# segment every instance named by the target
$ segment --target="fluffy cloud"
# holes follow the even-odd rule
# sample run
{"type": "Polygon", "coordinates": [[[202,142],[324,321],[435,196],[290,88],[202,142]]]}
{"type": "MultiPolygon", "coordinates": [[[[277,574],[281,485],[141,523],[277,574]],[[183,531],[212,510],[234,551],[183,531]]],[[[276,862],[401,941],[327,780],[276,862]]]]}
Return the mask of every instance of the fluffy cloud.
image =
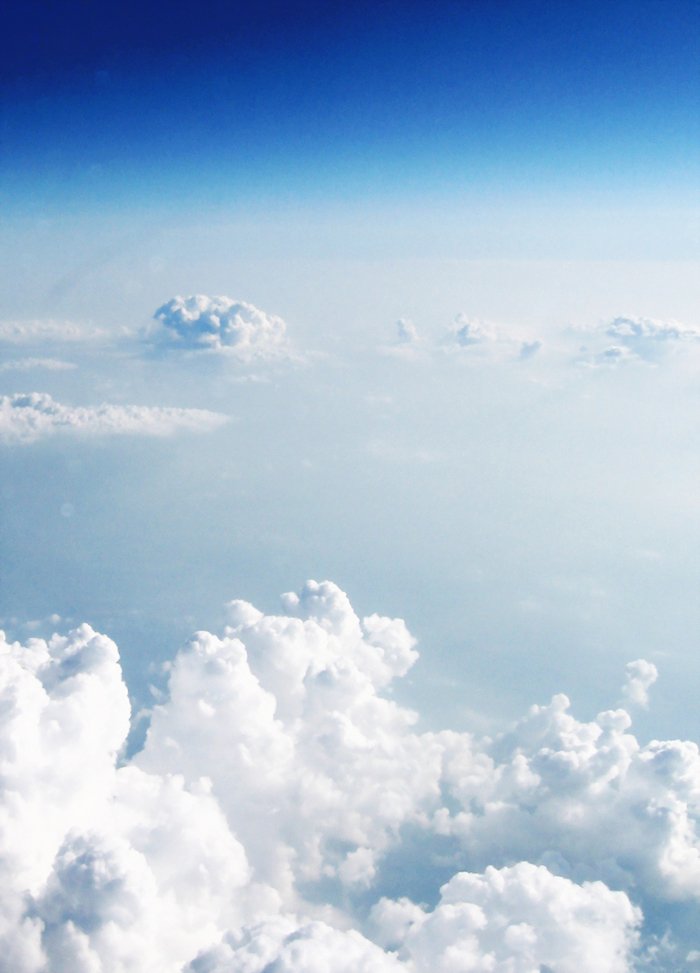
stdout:
{"type": "Polygon", "coordinates": [[[117,765],[129,728],[129,703],[114,643],[85,624],[64,637],[30,640],[25,646],[0,639],[0,713],[2,748],[0,752],[0,945],[4,959],[11,955],[13,973],[151,970],[176,971],[207,942],[241,917],[234,893],[249,881],[245,852],[230,833],[205,781],[188,790],[180,777],[147,776],[134,767],[117,765]]]}
{"type": "MultiPolygon", "coordinates": [[[[121,756],[129,727],[129,704],[113,642],[84,625],[65,636],[0,644],[0,948],[14,973],[122,973],[157,969],[163,973],[326,973],[463,973],[527,973],[548,969],[563,973],[624,973],[635,968],[635,956],[662,954],[641,916],[659,910],[673,926],[674,902],[700,906],[700,753],[691,741],[636,741],[626,710],[606,711],[590,722],[577,721],[563,695],[532,709],[510,731],[482,741],[462,732],[416,732],[415,715],[391,699],[389,689],[417,660],[414,641],[401,619],[356,615],[345,594],[330,582],[308,582],[298,594],[284,595],[282,615],[265,615],[246,602],[231,601],[222,633],[198,632],[170,665],[167,697],[154,709],[143,749],[128,761],[121,756]],[[411,871],[433,909],[396,895],[396,875],[411,871]]],[[[639,659],[627,667],[627,698],[642,703],[657,672],[639,659]]],[[[691,953],[679,925],[675,956],[691,953]]]]}
{"type": "Polygon", "coordinates": [[[646,707],[649,701],[648,689],[657,681],[658,673],[656,666],[646,660],[641,659],[626,664],[626,679],[623,689],[623,696],[631,703],[646,707]]]}
{"type": "Polygon", "coordinates": [[[67,432],[94,435],[138,435],[165,436],[180,430],[194,430],[205,431],[217,428],[229,420],[225,415],[205,410],[158,407],[103,405],[92,407],[67,406],[55,401],[49,394],[34,392],[0,397],[0,443],[29,443],[48,435],[67,432]]]}
{"type": "Polygon", "coordinates": [[[202,954],[187,967],[185,973],[271,973],[340,973],[406,973],[406,967],[392,955],[387,953],[354,930],[342,931],[319,921],[299,923],[290,917],[275,917],[252,927],[228,935],[221,944],[202,954]]]}
{"type": "Polygon", "coordinates": [[[641,348],[657,342],[680,341],[696,341],[700,339],[700,330],[675,321],[661,321],[647,318],[618,316],[607,325],[604,330],[607,335],[629,345],[641,348]]]}
{"type": "Polygon", "coordinates": [[[426,912],[405,899],[397,902],[382,899],[371,912],[381,940],[395,947],[417,973],[456,973],[465,969],[481,973],[528,973],[545,968],[562,973],[619,973],[627,968],[630,955],[637,941],[636,927],[641,920],[641,912],[633,907],[624,893],[612,891],[600,882],[577,884],[552,874],[544,867],[524,862],[500,869],[488,867],[483,874],[458,873],[441,890],[440,902],[432,912],[426,912]]]}
{"type": "Polygon", "coordinates": [[[494,361],[525,360],[533,358],[542,349],[542,341],[532,336],[501,328],[485,323],[461,313],[454,318],[439,341],[424,338],[410,319],[402,318],[396,322],[397,335],[395,343],[379,346],[382,354],[409,360],[419,360],[440,352],[452,354],[459,350],[465,352],[465,360],[494,361]]]}
{"type": "Polygon", "coordinates": [[[227,354],[243,362],[281,358],[289,355],[289,345],[286,335],[286,324],[281,318],[263,311],[248,303],[237,301],[227,297],[210,297],[203,295],[185,297],[174,297],[153,314],[159,326],[150,334],[153,339],[164,346],[192,350],[205,350],[227,354]]]}
{"type": "Polygon", "coordinates": [[[405,822],[418,817],[420,806],[438,795],[438,751],[433,741],[409,732],[415,716],[377,692],[408,669],[416,657],[413,640],[402,621],[373,616],[359,621],[344,594],[335,585],[309,583],[300,594],[284,598],[291,617],[265,617],[244,602],[229,605],[230,625],[222,637],[201,632],[172,665],[169,701],[155,709],[145,747],[136,762],[145,769],[183,773],[188,781],[206,773],[234,831],[243,840],[258,878],[283,892],[290,909],[297,905],[296,890],[300,885],[325,883],[338,887],[366,887],[373,879],[375,862],[405,822]]]}
{"type": "Polygon", "coordinates": [[[511,330],[505,330],[459,313],[447,329],[444,344],[445,348],[454,350],[454,347],[498,359],[514,359],[526,360],[534,357],[540,350],[542,346],[541,340],[520,336],[511,330]]]}
{"type": "Polygon", "coordinates": [[[299,922],[289,917],[276,917],[227,935],[221,943],[199,955],[187,968],[187,973],[328,973],[457,973],[527,973],[549,968],[560,973],[621,973],[629,968],[629,960],[637,943],[637,929],[642,917],[624,893],[612,891],[600,882],[579,885],[550,873],[545,867],[523,863],[504,869],[487,868],[484,874],[458,873],[441,890],[440,900],[432,912],[405,899],[397,901],[382,899],[372,909],[370,921],[377,945],[354,930],[342,931],[321,921],[299,922]]]}
{"type": "Polygon", "coordinates": [[[663,321],[639,317],[619,316],[594,329],[587,329],[586,334],[588,343],[580,351],[579,363],[593,367],[618,365],[637,362],[657,363],[673,349],[687,347],[700,341],[700,329],[674,321],[663,321]]]}

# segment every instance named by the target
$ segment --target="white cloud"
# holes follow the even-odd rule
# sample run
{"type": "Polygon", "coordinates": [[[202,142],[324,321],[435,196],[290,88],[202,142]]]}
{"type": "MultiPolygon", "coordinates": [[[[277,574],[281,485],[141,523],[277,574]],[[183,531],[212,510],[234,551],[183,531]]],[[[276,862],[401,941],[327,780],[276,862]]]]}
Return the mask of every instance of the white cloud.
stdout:
{"type": "Polygon", "coordinates": [[[488,867],[483,874],[458,873],[441,890],[440,902],[432,912],[425,912],[406,900],[394,902],[383,899],[373,909],[372,916],[381,940],[397,949],[417,973],[457,973],[463,969],[481,973],[531,973],[544,967],[563,973],[622,973],[630,968],[631,953],[637,942],[636,928],[641,921],[641,911],[634,908],[624,893],[612,891],[600,882],[577,884],[552,874],[544,867],[525,862],[500,869],[488,867]]]}
{"type": "Polygon", "coordinates": [[[633,363],[658,363],[673,351],[686,350],[700,341],[700,329],[674,321],[665,321],[633,316],[618,316],[610,321],[592,328],[587,328],[577,333],[586,335],[587,344],[580,349],[578,360],[580,364],[596,367],[606,366],[611,367],[633,363]]]}
{"type": "Polygon", "coordinates": [[[513,329],[505,329],[459,313],[447,329],[443,347],[453,350],[457,348],[491,358],[508,360],[513,359],[527,360],[536,356],[542,347],[541,340],[525,333],[521,334],[513,329]]]}
{"type": "Polygon", "coordinates": [[[627,663],[626,670],[626,679],[623,689],[623,696],[632,703],[644,707],[648,706],[649,699],[648,690],[656,681],[658,677],[658,672],[655,664],[643,659],[627,663]]]}
{"type": "Polygon", "coordinates": [[[629,345],[640,347],[647,346],[651,343],[673,341],[695,341],[700,340],[700,329],[695,328],[676,321],[664,321],[639,317],[633,317],[617,316],[604,329],[606,334],[629,345]]]}
{"type": "Polygon", "coordinates": [[[493,327],[461,313],[455,318],[447,330],[449,341],[463,348],[498,340],[498,335],[493,327]]]}
{"type": "Polygon", "coordinates": [[[290,348],[286,333],[286,325],[282,318],[258,309],[254,305],[222,296],[193,295],[185,298],[176,296],[159,308],[153,315],[159,325],[149,334],[152,339],[167,347],[224,353],[244,362],[274,359],[290,356],[290,348]]]}
{"type": "Polygon", "coordinates": [[[641,915],[624,893],[612,891],[600,882],[578,884],[551,874],[545,867],[523,863],[503,869],[487,868],[484,874],[458,873],[442,889],[437,907],[430,912],[406,899],[395,901],[381,899],[372,910],[370,923],[378,943],[387,946],[387,952],[354,930],[340,930],[320,921],[302,922],[284,915],[227,935],[220,944],[204,952],[187,967],[186,973],[326,973],[460,973],[532,973],[546,968],[562,973],[623,973],[630,970],[641,915]]]}
{"type": "Polygon", "coordinates": [[[465,361],[475,360],[480,362],[491,361],[496,362],[518,360],[524,361],[534,358],[544,345],[541,339],[524,330],[498,327],[460,313],[454,318],[439,340],[424,337],[409,318],[401,318],[396,323],[397,337],[393,344],[380,345],[379,350],[381,354],[412,361],[423,360],[440,353],[453,355],[457,352],[463,352],[465,361]]]}
{"type": "MultiPolygon", "coordinates": [[[[198,632],[170,665],[168,692],[153,710],[144,748],[130,760],[119,759],[129,728],[129,705],[114,643],[83,625],[66,636],[0,644],[0,948],[15,973],[183,973],[327,973],[460,973],[465,969],[494,973],[529,973],[543,968],[565,973],[623,973],[632,969],[642,912],[661,907],[672,922],[674,902],[700,905],[700,753],[692,741],[637,742],[626,710],[606,711],[590,722],[577,721],[563,695],[532,709],[509,732],[482,740],[457,731],[417,732],[415,715],[387,696],[392,683],[406,674],[417,658],[414,641],[401,619],[356,615],[346,595],[333,584],[308,582],[299,593],[283,596],[283,615],[265,615],[247,602],[231,601],[223,633],[198,632]],[[403,872],[412,874],[437,905],[431,910],[406,898],[386,898],[386,889],[403,872]]],[[[656,674],[652,665],[639,659],[627,668],[628,698],[640,702],[656,674]]],[[[641,926],[641,947],[650,957],[659,943],[641,926]]],[[[692,950],[679,925],[674,956],[692,950]]]]}
{"type": "Polygon", "coordinates": [[[48,435],[68,433],[91,435],[140,435],[165,436],[180,430],[208,431],[219,427],[229,420],[225,415],[205,410],[139,406],[123,406],[104,404],[97,406],[68,406],[55,401],[49,394],[34,392],[0,397],[0,443],[29,443],[48,435]]]}
{"type": "Polygon", "coordinates": [[[272,919],[230,935],[218,946],[205,952],[188,966],[185,973],[292,973],[407,973],[405,965],[354,930],[342,931],[319,921],[300,923],[287,916],[272,919]]]}

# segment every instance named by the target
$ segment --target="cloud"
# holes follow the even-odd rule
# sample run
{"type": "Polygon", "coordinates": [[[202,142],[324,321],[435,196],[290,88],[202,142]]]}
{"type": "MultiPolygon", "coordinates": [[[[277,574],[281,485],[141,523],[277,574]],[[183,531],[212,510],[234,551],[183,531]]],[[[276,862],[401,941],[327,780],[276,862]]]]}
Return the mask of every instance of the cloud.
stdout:
{"type": "Polygon", "coordinates": [[[67,406],[55,401],[49,394],[34,392],[0,397],[0,443],[30,443],[49,435],[70,433],[84,435],[136,435],[167,436],[179,430],[208,431],[219,427],[229,420],[225,415],[205,410],[139,406],[123,406],[104,404],[97,406],[67,406]]]}
{"type": "Polygon", "coordinates": [[[401,318],[396,322],[397,332],[397,339],[400,344],[409,344],[421,340],[418,331],[414,323],[410,319],[401,318]]]}
{"type": "Polygon", "coordinates": [[[286,333],[286,324],[281,318],[263,311],[248,303],[237,301],[227,297],[210,297],[203,295],[175,297],[160,307],[153,316],[159,324],[150,334],[151,339],[162,346],[187,350],[224,353],[243,362],[276,359],[290,356],[290,347],[286,333]]]}
{"type": "Polygon", "coordinates": [[[455,318],[447,330],[447,340],[463,348],[498,340],[497,334],[493,327],[484,324],[476,319],[470,318],[461,312],[455,318]]]}
{"type": "Polygon", "coordinates": [[[407,973],[405,966],[392,955],[385,952],[355,930],[343,931],[319,921],[300,923],[291,917],[276,917],[236,933],[229,934],[221,944],[202,954],[187,967],[185,973],[268,973],[273,970],[277,973],[371,973],[407,973]]]}
{"type": "MultiPolygon", "coordinates": [[[[415,714],[391,699],[391,688],[417,661],[415,642],[403,621],[376,615],[358,618],[345,594],[331,582],[308,582],[299,593],[283,595],[281,614],[268,616],[243,600],[228,603],[228,623],[221,633],[199,631],[170,664],[167,692],[153,709],[143,748],[128,760],[122,755],[130,724],[129,704],[114,643],[85,624],[62,636],[0,645],[0,949],[14,973],[114,973],[156,969],[161,973],[327,973],[452,973],[466,969],[494,973],[530,973],[534,970],[629,973],[639,956],[662,955],[654,924],[668,923],[666,956],[686,956],[694,946],[674,920],[676,904],[700,905],[700,754],[695,742],[675,740],[640,743],[630,731],[632,717],[623,709],[603,712],[590,722],[578,721],[560,694],[499,735],[482,739],[454,731],[417,731],[415,714]],[[398,879],[411,875],[410,899],[398,879]]],[[[654,666],[639,659],[627,668],[629,698],[638,700],[654,679],[654,666]]]]}
{"type": "Polygon", "coordinates": [[[53,358],[37,358],[27,357],[18,359],[10,360],[0,364],[0,372],[13,371],[27,371],[40,369],[51,371],[59,371],[72,370],[76,368],[76,364],[71,362],[53,358]]]}
{"type": "Polygon", "coordinates": [[[528,973],[545,968],[562,973],[620,973],[628,968],[629,957],[637,942],[637,927],[641,921],[641,910],[634,908],[624,893],[612,891],[600,882],[577,884],[552,874],[547,868],[525,862],[500,869],[488,867],[483,874],[458,873],[441,889],[440,900],[433,912],[425,912],[406,899],[396,902],[382,899],[371,912],[381,940],[394,947],[417,973],[454,973],[458,970],[472,970],[481,973],[528,973]]]}
{"type": "Polygon", "coordinates": [[[37,319],[33,320],[20,320],[0,322],[0,343],[15,345],[32,344],[52,344],[67,343],[74,344],[86,342],[102,341],[112,336],[106,329],[85,326],[69,321],[49,319],[37,319]]]}
{"type": "Polygon", "coordinates": [[[632,363],[645,363],[656,364],[675,350],[686,349],[700,341],[700,329],[674,321],[665,321],[639,317],[619,316],[593,329],[584,329],[588,340],[593,342],[592,347],[585,345],[580,350],[579,363],[595,367],[611,367],[632,363]]]}
{"type": "Polygon", "coordinates": [[[623,689],[623,696],[631,703],[644,707],[648,706],[649,699],[648,690],[656,681],[658,677],[658,672],[655,665],[645,660],[641,659],[626,664],[626,679],[623,689]]]}
{"type": "Polygon", "coordinates": [[[700,340],[700,330],[676,321],[663,321],[638,317],[630,317],[618,316],[607,325],[604,330],[607,335],[623,342],[628,345],[640,347],[648,346],[657,342],[682,341],[695,341],[700,340]]]}
{"type": "Polygon", "coordinates": [[[395,343],[379,346],[382,354],[409,360],[419,360],[438,353],[451,354],[463,352],[466,360],[491,361],[526,360],[534,358],[542,348],[542,341],[525,333],[519,334],[515,330],[498,327],[460,313],[453,320],[439,340],[424,338],[411,320],[403,318],[396,321],[397,337],[395,343]]]}
{"type": "Polygon", "coordinates": [[[454,319],[447,329],[443,344],[444,348],[448,350],[461,349],[498,359],[516,359],[525,360],[533,358],[542,348],[542,340],[517,334],[514,330],[501,328],[460,313],[454,319]]]}

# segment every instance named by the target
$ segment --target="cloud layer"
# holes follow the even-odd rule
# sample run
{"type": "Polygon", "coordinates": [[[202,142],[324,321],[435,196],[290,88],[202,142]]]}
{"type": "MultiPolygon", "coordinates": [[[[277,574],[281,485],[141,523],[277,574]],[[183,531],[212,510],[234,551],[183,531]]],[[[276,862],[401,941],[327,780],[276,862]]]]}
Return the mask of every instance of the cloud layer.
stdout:
{"type": "Polygon", "coordinates": [[[80,407],[61,404],[45,393],[33,392],[0,397],[0,443],[29,443],[50,435],[68,433],[87,435],[133,435],[166,436],[180,430],[206,431],[216,429],[229,420],[225,415],[207,410],[138,406],[123,406],[104,404],[98,406],[80,407]]]}
{"type": "Polygon", "coordinates": [[[221,296],[194,295],[187,297],[173,297],[153,314],[159,326],[151,333],[152,340],[167,347],[223,353],[245,362],[286,357],[289,353],[289,344],[286,334],[286,324],[280,317],[263,311],[248,303],[221,296]]]}
{"type": "MultiPolygon", "coordinates": [[[[169,666],[168,696],[154,708],[144,746],[131,760],[119,759],[129,730],[129,705],[114,643],[85,624],[63,636],[0,645],[0,950],[13,973],[119,973],[156,970],[169,973],[460,973],[466,969],[491,973],[622,973],[649,965],[658,943],[644,917],[667,917],[666,957],[691,970],[693,946],[672,923],[676,904],[696,910],[700,902],[700,754],[690,741],[654,741],[644,746],[630,733],[631,717],[622,708],[605,712],[589,723],[576,720],[564,695],[531,709],[520,723],[491,740],[448,731],[417,732],[415,715],[390,698],[390,688],[417,660],[414,640],[401,619],[356,616],[345,594],[333,584],[308,582],[299,593],[283,596],[283,615],[267,616],[243,601],[229,603],[229,625],[219,634],[199,631],[169,666]],[[413,875],[410,896],[396,876],[413,875]]],[[[656,671],[639,659],[627,668],[627,696],[642,703],[656,671]]]]}
{"type": "Polygon", "coordinates": [[[545,349],[550,364],[558,363],[563,366],[572,364],[608,368],[633,363],[658,364],[673,354],[700,347],[700,329],[675,321],[664,321],[632,316],[619,316],[597,325],[583,328],[562,328],[544,335],[492,324],[460,313],[450,323],[439,340],[430,340],[420,335],[412,321],[404,319],[397,320],[397,338],[395,343],[381,347],[382,353],[412,359],[438,353],[457,356],[464,362],[503,362],[532,359],[545,349]]]}

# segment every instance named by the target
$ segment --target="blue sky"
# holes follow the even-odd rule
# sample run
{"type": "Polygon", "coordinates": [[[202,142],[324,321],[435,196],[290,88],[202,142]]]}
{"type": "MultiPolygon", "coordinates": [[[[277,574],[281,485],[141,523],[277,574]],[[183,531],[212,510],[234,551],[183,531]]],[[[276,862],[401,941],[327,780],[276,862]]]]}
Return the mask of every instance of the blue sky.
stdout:
{"type": "Polygon", "coordinates": [[[605,192],[642,204],[664,190],[668,205],[687,198],[697,167],[697,6],[690,3],[541,4],[509,3],[352,5],[332,15],[325,5],[258,5],[253,12],[236,5],[206,4],[194,15],[188,5],[163,8],[148,5],[66,4],[59,19],[50,4],[29,4],[8,13],[17,37],[4,68],[6,84],[3,166],[10,174],[9,192],[17,208],[88,210],[92,207],[245,206],[256,200],[333,202],[360,198],[443,199],[476,191],[502,195],[605,192]]]}

